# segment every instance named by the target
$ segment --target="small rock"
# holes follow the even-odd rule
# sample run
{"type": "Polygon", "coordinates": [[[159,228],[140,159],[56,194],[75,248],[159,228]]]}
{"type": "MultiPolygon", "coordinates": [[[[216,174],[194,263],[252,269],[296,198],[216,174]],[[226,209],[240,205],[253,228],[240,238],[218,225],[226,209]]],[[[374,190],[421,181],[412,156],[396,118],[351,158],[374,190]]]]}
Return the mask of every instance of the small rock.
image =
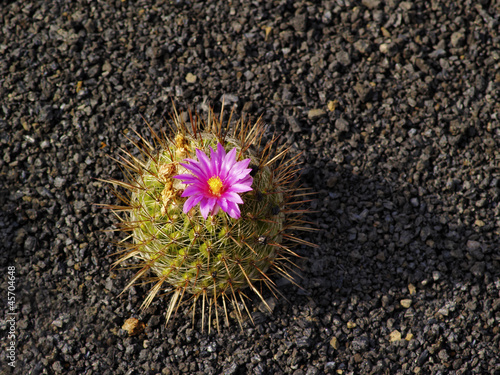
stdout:
{"type": "Polygon", "coordinates": [[[402,299],[400,302],[401,306],[405,308],[407,308],[411,307],[412,301],[411,299],[402,299]]]}
{"type": "Polygon", "coordinates": [[[426,363],[429,356],[429,350],[425,349],[421,354],[418,359],[417,362],[419,366],[421,366],[426,363]]]}
{"type": "Polygon", "coordinates": [[[31,252],[35,249],[37,242],[36,238],[33,236],[28,236],[24,242],[24,249],[29,252],[31,252]]]}
{"type": "Polygon", "coordinates": [[[113,281],[112,279],[108,277],[105,282],[105,288],[110,291],[113,289],[113,281]]]}
{"type": "Polygon", "coordinates": [[[379,6],[380,2],[380,0],[362,0],[362,4],[366,7],[370,9],[373,9],[379,6]]]}
{"type": "Polygon", "coordinates": [[[479,278],[483,276],[484,275],[485,267],[485,263],[483,262],[479,262],[477,263],[476,263],[471,267],[470,272],[475,276],[479,278]]]}
{"type": "Polygon", "coordinates": [[[110,63],[108,62],[110,61],[105,61],[102,67],[102,71],[108,74],[112,72],[112,67],[110,63]]]}
{"type": "Polygon", "coordinates": [[[445,307],[444,307],[440,309],[439,308],[438,312],[440,315],[447,316],[449,315],[449,309],[445,307]]]}
{"type": "Polygon", "coordinates": [[[275,298],[271,297],[272,298],[269,298],[259,304],[258,309],[263,313],[268,314],[273,312],[276,306],[276,302],[277,302],[275,298]]]}
{"type": "Polygon", "coordinates": [[[354,46],[360,53],[365,54],[369,53],[370,51],[370,46],[371,46],[369,42],[363,39],[360,39],[354,43],[354,46]]]}
{"type": "Polygon", "coordinates": [[[63,187],[65,184],[67,180],[64,178],[60,177],[56,177],[54,181],[54,186],[59,189],[63,187]]]}
{"type": "Polygon", "coordinates": [[[478,260],[482,260],[484,257],[482,244],[480,242],[472,240],[468,240],[467,243],[467,248],[471,255],[478,260]]]}
{"type": "Polygon", "coordinates": [[[50,122],[53,120],[54,116],[54,112],[51,106],[46,106],[42,108],[39,114],[38,119],[39,122],[50,122]]]}
{"type": "Polygon", "coordinates": [[[193,75],[192,73],[188,73],[185,78],[188,83],[195,83],[197,79],[197,76],[193,75]]]}
{"type": "Polygon", "coordinates": [[[95,65],[89,69],[87,73],[90,79],[91,78],[95,78],[99,76],[101,72],[101,66],[99,65],[95,65]]]}
{"type": "Polygon", "coordinates": [[[416,293],[416,287],[412,284],[410,283],[408,286],[408,288],[410,295],[415,295],[416,293]]]}
{"type": "Polygon", "coordinates": [[[400,3],[399,6],[402,10],[406,12],[410,11],[413,7],[413,3],[409,1],[404,1],[400,3]]]}
{"type": "Polygon", "coordinates": [[[296,16],[290,22],[293,28],[298,32],[302,32],[306,30],[307,20],[307,15],[305,14],[301,14],[296,16]]]}
{"type": "Polygon", "coordinates": [[[339,51],[338,53],[337,51],[336,57],[337,61],[343,65],[346,66],[350,65],[351,61],[350,55],[347,52],[343,51],[339,51]]]}
{"type": "Polygon", "coordinates": [[[379,47],[379,51],[384,54],[387,54],[388,53],[390,49],[389,44],[385,43],[381,43],[379,47]]]}
{"type": "Polygon", "coordinates": [[[476,220],[474,224],[478,227],[482,227],[485,226],[485,222],[479,219],[477,220],[476,220]]]}
{"type": "Polygon", "coordinates": [[[314,118],[323,116],[326,112],[322,109],[310,109],[308,113],[308,118],[310,119],[314,119],[314,118]]]}
{"type": "Polygon", "coordinates": [[[63,324],[62,320],[59,318],[58,318],[52,322],[52,326],[53,325],[58,328],[62,328],[63,324]]]}
{"type": "Polygon", "coordinates": [[[239,97],[233,94],[224,94],[221,98],[221,102],[224,102],[225,104],[232,103],[236,103],[239,101],[239,97]]]}
{"type": "Polygon", "coordinates": [[[442,362],[447,362],[449,360],[449,356],[446,350],[444,349],[443,349],[439,351],[438,356],[442,362]]]}
{"type": "Polygon", "coordinates": [[[291,128],[292,132],[297,133],[301,132],[302,130],[302,129],[298,121],[295,117],[291,116],[286,116],[286,118],[291,128]]]}
{"type": "Polygon", "coordinates": [[[338,104],[338,100],[333,100],[328,102],[328,110],[332,112],[335,111],[336,107],[338,104]]]}
{"type": "Polygon", "coordinates": [[[356,327],[357,326],[356,323],[355,323],[351,321],[350,321],[348,322],[347,323],[347,328],[352,329],[356,327]]]}
{"type": "Polygon", "coordinates": [[[477,308],[477,303],[474,301],[470,301],[465,304],[465,306],[466,308],[471,311],[475,311],[477,308]]]}
{"type": "Polygon", "coordinates": [[[238,369],[238,365],[234,362],[228,366],[223,369],[223,374],[226,375],[231,375],[236,374],[238,369]]]}
{"type": "Polygon", "coordinates": [[[336,366],[336,362],[331,361],[326,363],[325,362],[324,368],[325,372],[329,373],[333,373],[333,369],[334,370],[336,366]]]}
{"type": "Polygon", "coordinates": [[[60,361],[57,361],[53,363],[52,366],[51,366],[55,373],[62,373],[64,372],[64,368],[61,364],[60,361]]]}
{"type": "Polygon", "coordinates": [[[306,348],[310,346],[311,344],[311,342],[309,338],[305,337],[301,337],[296,340],[296,346],[299,348],[306,348]]]}
{"type": "Polygon", "coordinates": [[[345,119],[341,118],[340,118],[336,120],[335,124],[335,128],[341,132],[347,132],[349,129],[349,124],[345,119]]]}
{"type": "Polygon", "coordinates": [[[122,327],[122,329],[128,332],[129,336],[134,336],[140,334],[144,329],[146,325],[142,322],[135,318],[128,318],[124,323],[122,327]]]}
{"type": "Polygon", "coordinates": [[[83,209],[89,205],[87,202],[80,200],[79,201],[75,201],[74,206],[75,210],[78,212],[82,211],[83,209]]]}
{"type": "Polygon", "coordinates": [[[330,346],[337,350],[339,346],[338,339],[336,337],[332,337],[332,339],[330,341],[330,346]]]}
{"type": "Polygon", "coordinates": [[[362,84],[359,81],[354,87],[354,89],[362,102],[366,102],[366,101],[370,100],[372,94],[372,90],[369,86],[362,84]]]}
{"type": "Polygon", "coordinates": [[[248,70],[244,73],[245,78],[249,81],[253,79],[255,76],[255,75],[252,71],[248,70]]]}
{"type": "Polygon", "coordinates": [[[353,350],[358,352],[362,352],[366,351],[369,346],[369,340],[367,336],[359,336],[361,337],[357,337],[352,341],[351,346],[353,350]]]}
{"type": "Polygon", "coordinates": [[[329,188],[333,188],[337,183],[338,182],[338,178],[335,176],[330,177],[327,181],[327,185],[329,188]]]}
{"type": "Polygon", "coordinates": [[[236,33],[238,33],[242,30],[242,26],[241,23],[237,22],[238,21],[233,21],[231,24],[232,27],[236,33]]]}
{"type": "Polygon", "coordinates": [[[400,341],[401,339],[401,332],[397,331],[399,330],[394,330],[394,331],[390,333],[390,336],[389,341],[391,342],[400,341]]]}
{"type": "Polygon", "coordinates": [[[385,38],[391,38],[392,35],[391,34],[385,27],[381,27],[381,29],[382,33],[385,38]]]}
{"type": "Polygon", "coordinates": [[[65,314],[61,314],[59,317],[52,322],[52,325],[58,328],[62,328],[64,324],[68,323],[69,321],[69,315],[65,314]]]}
{"type": "MultiPolygon", "coordinates": [[[[20,228],[16,233],[15,239],[13,240],[17,243],[16,244],[20,245],[24,244],[26,237],[28,233],[24,228],[20,228]]],[[[36,240],[33,236],[33,240],[34,238],[36,243],[36,240]]]]}
{"type": "Polygon", "coordinates": [[[451,36],[451,45],[456,48],[462,46],[465,41],[465,36],[463,32],[457,31],[458,32],[454,32],[451,36]]]}
{"type": "Polygon", "coordinates": [[[35,220],[37,218],[37,214],[36,210],[32,209],[27,209],[26,212],[27,215],[30,220],[35,220]]]}
{"type": "Polygon", "coordinates": [[[432,230],[431,227],[427,226],[424,226],[420,232],[420,237],[422,240],[423,241],[427,240],[428,237],[432,234],[432,230]]]}

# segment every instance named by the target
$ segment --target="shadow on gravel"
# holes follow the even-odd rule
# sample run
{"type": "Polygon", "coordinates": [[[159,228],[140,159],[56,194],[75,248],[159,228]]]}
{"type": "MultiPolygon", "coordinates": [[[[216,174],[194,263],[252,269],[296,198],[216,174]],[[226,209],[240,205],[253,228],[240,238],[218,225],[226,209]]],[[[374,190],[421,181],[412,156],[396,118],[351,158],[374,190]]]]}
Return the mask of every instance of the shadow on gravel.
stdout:
{"type": "MultiPolygon", "coordinates": [[[[500,273],[491,260],[496,260],[493,245],[488,244],[489,240],[481,236],[481,231],[458,221],[452,214],[446,212],[439,196],[425,194],[425,189],[387,176],[365,177],[344,169],[338,171],[325,180],[320,171],[308,172],[320,186],[326,186],[318,195],[317,207],[312,208],[320,211],[312,218],[322,229],[315,242],[321,247],[308,255],[305,265],[303,284],[309,295],[319,305],[328,306],[346,298],[357,298],[361,300],[379,300],[381,304],[399,305],[393,298],[410,298],[417,288],[436,283],[456,285],[473,282],[491,281],[492,277],[500,273]]],[[[488,225],[477,221],[474,225],[488,225]]],[[[303,250],[301,254],[306,254],[307,250],[303,250]]]]}

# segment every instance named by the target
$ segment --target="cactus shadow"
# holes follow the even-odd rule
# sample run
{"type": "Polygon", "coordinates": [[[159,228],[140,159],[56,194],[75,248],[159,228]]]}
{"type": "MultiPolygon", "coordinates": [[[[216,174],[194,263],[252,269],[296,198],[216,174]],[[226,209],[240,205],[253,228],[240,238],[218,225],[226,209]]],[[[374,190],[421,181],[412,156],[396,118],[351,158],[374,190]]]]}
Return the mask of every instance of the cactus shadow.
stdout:
{"type": "Polygon", "coordinates": [[[307,298],[299,298],[297,303],[301,305],[313,303],[330,313],[335,313],[337,307],[347,303],[365,301],[372,308],[388,303],[398,307],[401,299],[409,298],[417,290],[429,287],[434,283],[456,288],[457,285],[491,283],[494,278],[499,276],[498,260],[494,259],[494,245],[488,237],[482,235],[480,231],[443,210],[444,204],[439,196],[427,194],[422,186],[409,183],[396,174],[384,176],[374,175],[367,171],[362,174],[356,174],[351,170],[337,167],[332,173],[314,169],[305,171],[303,176],[313,190],[315,186],[320,186],[317,198],[311,207],[314,211],[306,218],[315,223],[320,231],[306,239],[320,246],[316,249],[300,249],[299,254],[308,257],[300,262],[303,276],[302,284],[307,298]]]}

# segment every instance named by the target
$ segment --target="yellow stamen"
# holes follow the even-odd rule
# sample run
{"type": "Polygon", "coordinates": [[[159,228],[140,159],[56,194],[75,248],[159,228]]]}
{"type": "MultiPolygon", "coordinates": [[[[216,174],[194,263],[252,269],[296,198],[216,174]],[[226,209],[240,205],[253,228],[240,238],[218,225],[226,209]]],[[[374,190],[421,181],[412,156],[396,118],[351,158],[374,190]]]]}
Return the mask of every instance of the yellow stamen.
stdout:
{"type": "Polygon", "coordinates": [[[208,180],[208,184],[210,188],[211,193],[216,196],[220,196],[222,188],[223,188],[223,184],[219,177],[217,176],[213,176],[208,180]]]}

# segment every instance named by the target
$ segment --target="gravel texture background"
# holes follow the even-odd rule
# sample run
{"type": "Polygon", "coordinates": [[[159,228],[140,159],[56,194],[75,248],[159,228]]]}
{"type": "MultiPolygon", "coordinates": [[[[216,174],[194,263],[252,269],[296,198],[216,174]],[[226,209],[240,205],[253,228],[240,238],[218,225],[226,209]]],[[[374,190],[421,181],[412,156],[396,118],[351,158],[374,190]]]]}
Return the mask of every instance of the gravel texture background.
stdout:
{"type": "Polygon", "coordinates": [[[5,357],[9,324],[1,320],[1,374],[365,374],[500,374],[500,117],[499,0],[464,0],[208,1],[2,1],[0,29],[0,257],[2,313],[7,311],[7,266],[16,268],[16,366],[13,370],[5,357]],[[302,183],[318,192],[307,218],[321,229],[315,236],[301,235],[319,245],[319,249],[299,248],[303,290],[277,279],[290,303],[266,295],[275,312],[267,314],[255,297],[252,305],[255,327],[247,321],[242,332],[236,323],[210,335],[192,324],[187,307],[166,327],[164,323],[165,300],[157,299],[144,314],[138,310],[147,290],[137,287],[118,297],[132,272],[110,270],[114,248],[109,242],[120,237],[104,230],[113,228],[114,218],[93,204],[117,202],[99,178],[120,177],[122,173],[106,155],[116,156],[133,128],[146,135],[143,117],[158,130],[164,127],[173,100],[181,111],[191,107],[204,114],[209,104],[219,111],[224,94],[226,107],[262,119],[292,147],[292,154],[303,152],[302,183]],[[128,317],[136,317],[148,325],[142,334],[131,337],[120,327],[128,317]]]}

